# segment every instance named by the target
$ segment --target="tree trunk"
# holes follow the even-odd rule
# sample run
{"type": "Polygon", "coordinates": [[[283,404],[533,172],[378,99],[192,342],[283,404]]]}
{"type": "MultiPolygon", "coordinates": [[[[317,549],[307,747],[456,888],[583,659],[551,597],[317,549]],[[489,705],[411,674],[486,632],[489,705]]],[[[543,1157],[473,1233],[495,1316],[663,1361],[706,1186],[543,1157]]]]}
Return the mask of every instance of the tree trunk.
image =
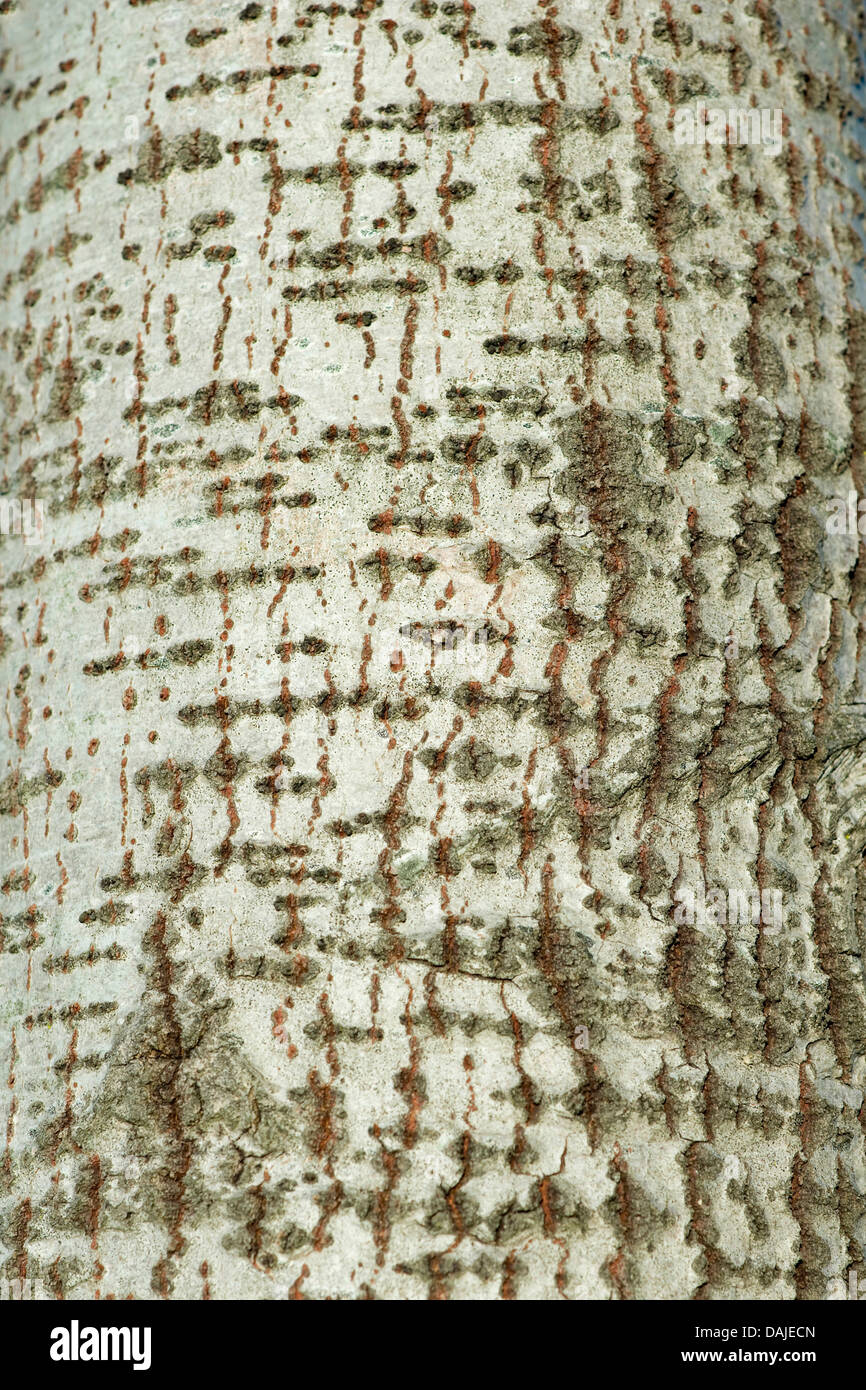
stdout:
{"type": "Polygon", "coordinates": [[[863,13],[839,0],[685,4],[380,3],[291,5],[4,0],[0,384],[5,462],[2,536],[5,721],[2,812],[0,1273],[63,1298],[839,1298],[865,1269],[864,590],[856,507],[866,490],[866,331],[858,129],[863,13]]]}

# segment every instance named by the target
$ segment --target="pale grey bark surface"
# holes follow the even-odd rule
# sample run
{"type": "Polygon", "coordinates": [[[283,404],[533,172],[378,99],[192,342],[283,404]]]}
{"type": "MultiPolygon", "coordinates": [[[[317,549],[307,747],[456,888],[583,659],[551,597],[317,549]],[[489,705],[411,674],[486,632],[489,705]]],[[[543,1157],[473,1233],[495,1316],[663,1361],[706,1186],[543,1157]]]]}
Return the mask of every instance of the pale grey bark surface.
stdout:
{"type": "Polygon", "coordinates": [[[866,1274],[863,570],[858,536],[827,531],[828,501],[865,494],[862,12],[841,4],[446,3],[276,4],[3,0],[2,13],[0,331],[3,497],[43,501],[43,534],[0,537],[4,755],[0,778],[0,1259],[5,1277],[38,1280],[46,1296],[140,1298],[828,1298],[866,1274]],[[676,110],[706,106],[782,113],[780,144],[677,144],[676,110]],[[677,901],[715,889],[766,895],[762,921],[678,920],[677,901]]]}

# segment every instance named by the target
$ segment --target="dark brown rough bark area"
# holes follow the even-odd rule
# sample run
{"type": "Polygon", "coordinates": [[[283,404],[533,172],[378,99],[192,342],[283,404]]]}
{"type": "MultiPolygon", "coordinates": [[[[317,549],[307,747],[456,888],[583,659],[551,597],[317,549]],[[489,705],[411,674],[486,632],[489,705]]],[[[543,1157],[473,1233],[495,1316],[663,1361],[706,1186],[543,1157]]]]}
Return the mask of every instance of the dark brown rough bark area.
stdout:
{"type": "Polygon", "coordinates": [[[829,1299],[866,1274],[865,570],[856,519],[866,482],[863,10],[842,0],[714,3],[349,0],[348,4],[2,0],[0,7],[0,367],[3,752],[0,770],[0,1274],[59,1298],[829,1299]],[[705,112],[723,112],[720,139],[703,139],[705,112]]]}

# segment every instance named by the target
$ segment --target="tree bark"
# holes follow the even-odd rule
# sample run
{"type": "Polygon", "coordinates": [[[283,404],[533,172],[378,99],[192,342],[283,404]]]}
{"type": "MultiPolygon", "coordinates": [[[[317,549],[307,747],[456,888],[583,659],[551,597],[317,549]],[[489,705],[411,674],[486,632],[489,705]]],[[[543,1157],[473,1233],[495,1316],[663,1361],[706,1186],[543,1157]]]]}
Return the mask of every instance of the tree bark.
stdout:
{"type": "Polygon", "coordinates": [[[6,501],[42,503],[42,529],[0,539],[5,752],[1,779],[0,1272],[61,1298],[755,1299],[844,1297],[851,1271],[866,1280],[864,590],[859,534],[828,527],[833,498],[866,497],[866,292],[862,256],[862,8],[842,3],[659,4],[377,3],[294,5],[3,0],[0,380],[6,501]],[[780,118],[777,143],[681,143],[677,112],[700,107],[780,118]]]}

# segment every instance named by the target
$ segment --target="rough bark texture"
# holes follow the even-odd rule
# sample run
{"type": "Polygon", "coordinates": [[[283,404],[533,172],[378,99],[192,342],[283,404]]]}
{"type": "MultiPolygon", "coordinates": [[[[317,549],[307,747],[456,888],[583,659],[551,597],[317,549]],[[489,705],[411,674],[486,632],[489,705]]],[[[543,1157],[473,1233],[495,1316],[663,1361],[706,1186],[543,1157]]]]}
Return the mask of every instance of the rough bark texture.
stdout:
{"type": "Polygon", "coordinates": [[[4,1276],[40,1280],[47,1296],[169,1298],[827,1298],[864,1265],[866,1014],[864,1007],[864,569],[857,538],[826,533],[827,498],[866,491],[866,331],[859,154],[862,14],[831,0],[560,3],[275,4],[2,0],[1,382],[6,496],[44,499],[44,540],[3,537],[0,955],[0,1257],[4,1276]],[[675,108],[695,101],[783,111],[783,147],[676,145],[675,108]],[[700,886],[782,893],[784,924],[677,921],[676,892],[700,886]]]}

